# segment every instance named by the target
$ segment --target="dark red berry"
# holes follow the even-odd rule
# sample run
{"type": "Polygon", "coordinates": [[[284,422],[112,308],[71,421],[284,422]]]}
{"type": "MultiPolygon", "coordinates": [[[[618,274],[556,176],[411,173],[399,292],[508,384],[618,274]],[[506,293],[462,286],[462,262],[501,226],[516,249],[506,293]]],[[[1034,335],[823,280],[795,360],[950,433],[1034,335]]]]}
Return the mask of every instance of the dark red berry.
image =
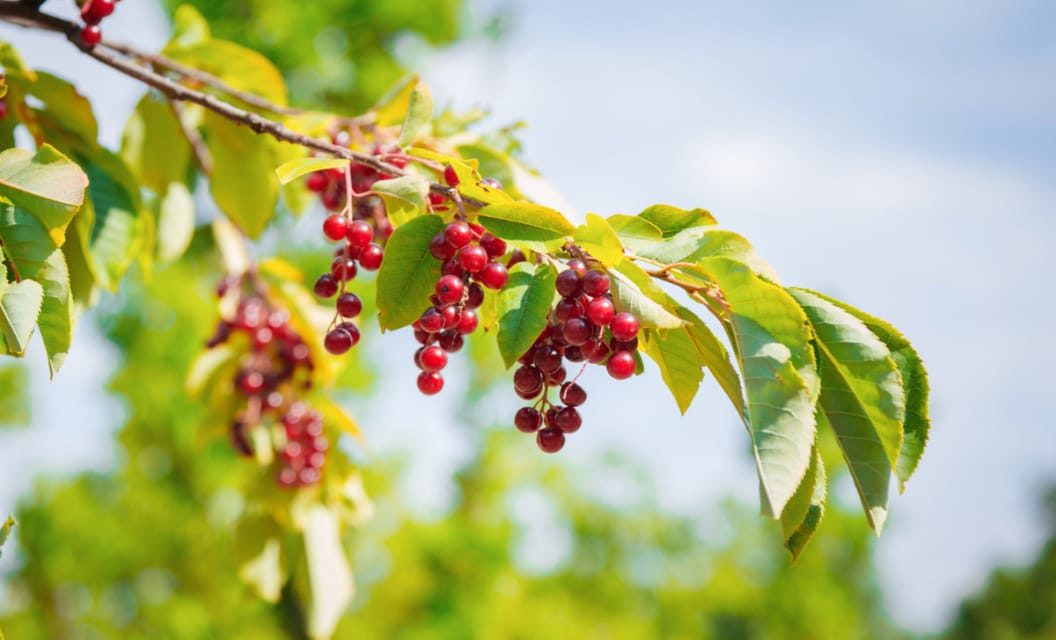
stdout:
{"type": "Polygon", "coordinates": [[[332,241],[336,241],[344,239],[349,228],[349,224],[347,218],[340,214],[332,214],[324,220],[323,227],[324,235],[332,241]]]}
{"type": "Polygon", "coordinates": [[[329,298],[337,293],[339,286],[337,282],[332,276],[331,274],[323,274],[318,278],[313,287],[313,290],[316,295],[321,298],[329,298]]]}
{"type": "Polygon", "coordinates": [[[347,318],[354,318],[358,316],[362,310],[362,300],[355,294],[350,292],[346,292],[339,297],[336,304],[337,310],[340,315],[347,318]]]}
{"type": "Polygon", "coordinates": [[[507,249],[506,242],[490,233],[484,233],[479,240],[479,244],[483,247],[490,258],[496,258],[505,254],[507,249]]]}
{"type": "Polygon", "coordinates": [[[254,371],[244,373],[239,379],[238,383],[240,390],[247,395],[253,395],[259,393],[263,389],[265,382],[264,376],[260,372],[254,371]]]}
{"type": "Polygon", "coordinates": [[[542,417],[537,409],[530,407],[523,407],[515,413],[514,423],[517,429],[526,433],[531,433],[538,430],[542,421],[542,417]]]}
{"type": "Polygon", "coordinates": [[[102,39],[102,32],[98,25],[88,25],[83,28],[80,34],[80,36],[82,43],[89,47],[93,47],[99,44],[102,39]]]}
{"type": "Polygon", "coordinates": [[[456,249],[462,248],[471,242],[473,238],[473,234],[472,230],[468,224],[462,221],[456,221],[449,224],[444,228],[443,232],[445,240],[450,246],[456,249]]]}
{"type": "Polygon", "coordinates": [[[112,14],[115,8],[115,0],[90,0],[84,4],[81,10],[81,16],[83,21],[89,25],[96,25],[108,16],[112,14]]]}
{"type": "Polygon", "coordinates": [[[423,347],[417,359],[418,365],[425,371],[440,371],[447,365],[447,355],[443,348],[437,345],[423,347]]]}
{"type": "Polygon", "coordinates": [[[461,350],[464,344],[464,339],[462,334],[457,331],[443,331],[439,336],[439,344],[447,353],[453,353],[461,350]]]}
{"type": "Polygon", "coordinates": [[[336,281],[345,281],[354,279],[358,271],[357,265],[355,259],[340,257],[336,257],[331,265],[331,274],[336,281]]]}
{"type": "Polygon", "coordinates": [[[619,380],[627,379],[633,375],[636,367],[636,362],[634,357],[630,351],[619,351],[612,354],[606,365],[607,372],[613,378],[619,380]]]}
{"type": "Polygon", "coordinates": [[[574,382],[567,382],[561,386],[559,397],[561,402],[570,407],[575,407],[584,404],[587,398],[585,390],[579,385],[574,382]]]}
{"type": "Polygon", "coordinates": [[[582,423],[581,417],[576,409],[572,407],[565,407],[558,412],[554,420],[556,426],[564,433],[572,433],[579,430],[582,423]]]}
{"type": "Polygon", "coordinates": [[[461,267],[471,273],[478,273],[485,267],[488,262],[488,256],[484,249],[478,245],[468,245],[461,248],[458,253],[458,260],[461,267]]]}
{"type": "Polygon", "coordinates": [[[584,355],[588,361],[594,364],[599,364],[605,361],[610,353],[610,349],[602,340],[592,339],[582,346],[582,350],[584,355]]]}
{"type": "Polygon", "coordinates": [[[602,271],[592,270],[587,272],[583,279],[583,291],[590,296],[601,296],[607,293],[610,287],[610,279],[608,275],[602,271]]]}
{"type": "Polygon", "coordinates": [[[584,276],[587,272],[587,266],[582,260],[578,259],[572,259],[567,263],[567,267],[572,270],[579,274],[580,276],[584,276]]]}
{"type": "Polygon", "coordinates": [[[548,427],[537,432],[537,445],[544,453],[555,453],[561,450],[565,443],[565,436],[559,429],[548,427]]]}
{"type": "Polygon", "coordinates": [[[260,350],[270,345],[274,337],[272,330],[266,327],[261,327],[256,330],[253,335],[253,345],[256,350],[260,350]]]}
{"type": "Polygon", "coordinates": [[[359,263],[362,268],[369,271],[377,270],[382,264],[384,252],[381,246],[372,242],[364,248],[359,257],[359,263]]]}
{"type": "Polygon", "coordinates": [[[636,317],[632,314],[628,312],[620,312],[615,315],[610,323],[610,329],[614,338],[619,341],[627,341],[636,337],[639,329],[639,323],[636,317]]]}
{"type": "Polygon", "coordinates": [[[345,237],[352,248],[358,251],[362,251],[370,244],[374,237],[374,230],[368,222],[361,220],[355,220],[348,225],[345,237]]]}
{"type": "Polygon", "coordinates": [[[506,284],[508,280],[508,272],[505,266],[500,263],[494,262],[489,262],[480,273],[479,277],[482,283],[489,288],[495,290],[502,289],[506,284]]]}
{"type": "Polygon", "coordinates": [[[444,166],[443,176],[445,181],[448,186],[457,187],[460,181],[458,175],[453,166],[449,165],[444,166]]]}
{"type": "Polygon", "coordinates": [[[437,282],[435,289],[436,295],[440,302],[446,304],[452,304],[461,300],[464,289],[464,283],[462,279],[453,275],[443,275],[437,282]]]}
{"type": "Polygon", "coordinates": [[[581,347],[579,346],[570,346],[565,349],[564,358],[570,362],[577,363],[585,361],[586,358],[581,347]]]}
{"type": "Polygon", "coordinates": [[[579,273],[572,269],[567,269],[558,274],[556,279],[555,286],[557,290],[563,297],[570,298],[579,295],[582,285],[582,281],[579,273]]]}
{"type": "Polygon", "coordinates": [[[611,349],[614,351],[634,351],[638,349],[638,338],[633,338],[628,341],[619,341],[614,339],[611,343],[611,349]]]}
{"type": "Polygon", "coordinates": [[[441,206],[447,204],[447,198],[444,194],[433,192],[428,193],[428,200],[431,205],[436,206],[441,206]]]}
{"type": "Polygon", "coordinates": [[[445,321],[444,315],[437,308],[429,308],[423,313],[418,322],[421,329],[427,333],[432,334],[438,333],[444,329],[445,321]]]}
{"type": "Polygon", "coordinates": [[[480,307],[484,300],[484,290],[478,283],[471,283],[466,297],[465,306],[468,309],[476,309],[480,307]]]}
{"type": "Polygon", "coordinates": [[[446,261],[453,257],[457,249],[448,243],[443,232],[439,232],[431,239],[429,247],[430,253],[436,260],[446,261]]]}
{"type": "Polygon", "coordinates": [[[594,324],[598,326],[603,326],[608,325],[615,315],[615,308],[612,300],[604,296],[597,297],[590,301],[586,308],[586,314],[589,320],[594,324]]]}
{"type": "Polygon", "coordinates": [[[564,322],[572,318],[582,317],[584,314],[584,309],[582,303],[576,298],[564,298],[555,305],[554,312],[554,317],[559,321],[564,322]]]}
{"type": "Polygon", "coordinates": [[[543,375],[541,371],[533,366],[521,366],[514,372],[514,384],[515,390],[527,392],[541,387],[543,383],[543,375]]]}
{"type": "Polygon", "coordinates": [[[306,180],[306,186],[308,190],[318,193],[323,191],[328,186],[328,180],[325,174],[317,171],[310,174],[306,180]]]}
{"type": "Polygon", "coordinates": [[[546,374],[546,383],[551,386],[559,386],[565,381],[567,374],[565,367],[559,367],[559,368],[546,374]]]}
{"type": "Polygon", "coordinates": [[[551,346],[543,346],[536,350],[533,360],[533,364],[540,370],[545,373],[553,372],[561,366],[562,356],[561,352],[551,346]]]}
{"type": "Polygon", "coordinates": [[[444,385],[443,375],[438,372],[434,372],[422,371],[417,378],[417,384],[419,391],[426,395],[434,395],[440,392],[444,385]]]}
{"type": "Polygon", "coordinates": [[[443,316],[445,321],[444,326],[445,329],[455,329],[461,323],[462,313],[456,306],[448,306],[441,309],[441,313],[443,316]]]}
{"type": "Polygon", "coordinates": [[[591,338],[593,331],[592,326],[587,322],[581,318],[571,318],[563,324],[563,336],[569,345],[579,346],[584,344],[591,338]]]}
{"type": "Polygon", "coordinates": [[[514,249],[509,259],[506,264],[507,268],[511,268],[518,263],[525,262],[527,258],[523,252],[519,249],[514,249]]]}
{"type": "Polygon", "coordinates": [[[344,328],[338,327],[328,332],[324,339],[324,346],[329,353],[336,355],[340,355],[345,353],[351,349],[353,345],[353,338],[351,333],[344,328]]]}

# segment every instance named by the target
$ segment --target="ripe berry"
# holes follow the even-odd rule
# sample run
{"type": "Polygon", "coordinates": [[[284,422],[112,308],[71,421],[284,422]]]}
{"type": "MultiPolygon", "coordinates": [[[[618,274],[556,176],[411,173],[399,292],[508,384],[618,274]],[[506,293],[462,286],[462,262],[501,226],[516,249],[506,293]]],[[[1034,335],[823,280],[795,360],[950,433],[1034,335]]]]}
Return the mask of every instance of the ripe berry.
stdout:
{"type": "Polygon", "coordinates": [[[540,370],[545,373],[549,373],[555,371],[561,366],[562,356],[561,352],[551,346],[543,346],[536,351],[533,360],[533,364],[540,370]]]}
{"type": "Polygon", "coordinates": [[[563,324],[563,338],[571,345],[580,346],[587,342],[591,337],[593,330],[592,326],[587,322],[580,318],[572,318],[563,324]]]}
{"type": "Polygon", "coordinates": [[[440,346],[432,345],[423,348],[417,358],[420,368],[426,371],[433,372],[442,370],[447,365],[447,354],[440,346]]]}
{"type": "Polygon", "coordinates": [[[332,214],[324,220],[323,227],[324,235],[332,241],[337,241],[343,239],[348,231],[349,226],[347,218],[340,214],[332,214]]]}
{"type": "Polygon", "coordinates": [[[447,201],[447,197],[442,194],[434,192],[430,192],[428,195],[428,202],[435,207],[445,205],[447,201]]]}
{"type": "Polygon", "coordinates": [[[526,433],[531,433],[538,430],[542,421],[542,417],[537,409],[530,407],[522,407],[515,415],[514,422],[517,429],[526,433]]]}
{"type": "Polygon", "coordinates": [[[438,260],[445,261],[453,257],[457,249],[448,243],[444,233],[440,232],[435,235],[430,242],[429,249],[432,256],[438,260]]]}
{"type": "Polygon", "coordinates": [[[324,346],[328,352],[334,355],[340,355],[345,353],[351,349],[354,343],[352,334],[345,327],[337,327],[327,333],[324,339],[324,346]]]}
{"type": "Polygon", "coordinates": [[[554,420],[556,426],[564,433],[572,433],[579,430],[582,423],[581,417],[576,409],[572,407],[566,407],[558,411],[554,420]]]}
{"type": "Polygon", "coordinates": [[[444,331],[439,336],[439,344],[447,353],[453,353],[461,350],[464,344],[464,339],[462,334],[457,331],[444,331]]]}
{"type": "Polygon", "coordinates": [[[453,275],[443,275],[437,282],[435,289],[436,295],[440,302],[446,304],[452,304],[461,300],[464,289],[464,283],[462,279],[453,275]]]}
{"type": "Polygon", "coordinates": [[[544,453],[555,453],[559,451],[563,448],[565,441],[565,436],[561,431],[555,428],[549,427],[538,431],[537,436],[537,445],[544,453]]]}
{"type": "Polygon", "coordinates": [[[508,280],[508,272],[505,266],[500,263],[494,262],[488,262],[478,276],[485,286],[494,290],[502,289],[506,284],[508,280]]]}
{"type": "Polygon", "coordinates": [[[466,309],[461,312],[461,315],[456,328],[458,333],[463,334],[469,334],[475,331],[479,323],[479,319],[477,313],[472,310],[466,309]]]}
{"type": "Polygon", "coordinates": [[[441,309],[441,313],[444,318],[444,329],[454,329],[461,323],[462,314],[457,306],[451,305],[453,306],[447,306],[441,309]]]}
{"type": "Polygon", "coordinates": [[[479,243],[485,250],[490,258],[496,258],[505,254],[507,249],[506,242],[490,233],[484,233],[480,238],[479,243]]]}
{"type": "Polygon", "coordinates": [[[488,257],[486,251],[478,245],[468,245],[461,248],[458,254],[458,261],[462,268],[471,273],[478,273],[485,267],[488,262],[488,257]]]}
{"type": "Polygon", "coordinates": [[[239,387],[246,395],[253,395],[258,393],[263,389],[265,381],[264,377],[259,371],[252,371],[244,374],[238,381],[239,387]]]}
{"type": "Polygon", "coordinates": [[[511,268],[518,263],[525,262],[527,258],[523,252],[519,249],[514,249],[509,259],[506,264],[507,268],[511,268]]]}
{"type": "Polygon", "coordinates": [[[449,165],[446,165],[443,172],[444,179],[447,185],[455,188],[460,182],[458,175],[453,166],[449,165]]]}
{"type": "Polygon", "coordinates": [[[99,44],[102,39],[102,32],[98,25],[88,25],[83,28],[80,34],[81,41],[88,47],[93,47],[99,44]]]}
{"type": "Polygon", "coordinates": [[[115,8],[115,0],[90,0],[82,7],[81,14],[82,20],[89,25],[96,25],[108,16],[112,14],[115,8]]]}
{"type": "Polygon", "coordinates": [[[306,186],[308,190],[317,193],[319,193],[325,190],[329,182],[325,174],[317,171],[310,174],[306,180],[306,186]]]}
{"type": "Polygon", "coordinates": [[[608,325],[616,314],[614,305],[611,299],[603,296],[594,298],[586,307],[586,314],[589,320],[594,324],[600,326],[608,325]]]}
{"type": "Polygon", "coordinates": [[[576,298],[564,298],[555,305],[554,312],[554,317],[559,321],[564,322],[572,318],[582,317],[584,314],[584,308],[580,301],[576,298]]]}
{"type": "Polygon", "coordinates": [[[363,250],[359,258],[359,263],[362,268],[369,271],[377,270],[382,264],[384,252],[381,246],[374,243],[370,243],[363,250]]]}
{"type": "Polygon", "coordinates": [[[465,303],[466,309],[475,309],[480,307],[484,300],[484,290],[478,283],[471,283],[468,289],[465,303]]]}
{"type": "Polygon", "coordinates": [[[417,385],[419,390],[426,395],[434,395],[440,392],[444,385],[444,380],[442,374],[436,372],[422,371],[417,378],[417,385]]]}
{"type": "Polygon", "coordinates": [[[593,339],[582,346],[583,352],[586,358],[593,364],[599,364],[605,362],[609,355],[610,350],[607,344],[599,340],[593,339]]]}
{"type": "Polygon", "coordinates": [[[574,269],[567,269],[558,274],[555,284],[556,289],[563,297],[570,298],[577,296],[581,290],[582,284],[580,276],[574,269]]]}
{"type": "Polygon", "coordinates": [[[607,372],[613,378],[619,380],[627,379],[633,375],[636,367],[635,359],[631,352],[627,351],[619,351],[612,354],[606,365],[607,372]]]}
{"type": "Polygon", "coordinates": [[[273,333],[268,327],[261,327],[256,330],[253,335],[253,345],[256,350],[261,350],[268,346],[272,341],[274,337],[273,333]]]}
{"type": "Polygon", "coordinates": [[[331,274],[336,281],[345,281],[354,279],[358,271],[357,265],[355,259],[340,257],[336,257],[331,265],[331,274]]]}
{"type": "Polygon", "coordinates": [[[362,300],[355,294],[350,292],[346,292],[339,297],[336,304],[337,310],[340,315],[347,318],[354,318],[358,316],[362,310],[362,300]]]}
{"type": "Polygon", "coordinates": [[[614,338],[620,341],[628,341],[636,337],[639,329],[639,323],[636,317],[632,314],[628,312],[620,312],[615,315],[610,323],[610,329],[614,338]]]}
{"type": "Polygon", "coordinates": [[[573,259],[568,261],[567,265],[568,269],[570,269],[574,271],[581,276],[584,276],[587,272],[587,267],[585,263],[581,260],[577,259],[573,259]]]}
{"type": "Polygon", "coordinates": [[[323,274],[316,281],[313,288],[315,294],[321,298],[329,298],[337,293],[339,286],[337,282],[332,276],[331,274],[323,274]]]}
{"type": "Polygon", "coordinates": [[[423,313],[418,322],[420,328],[427,333],[432,334],[438,333],[444,328],[445,322],[443,314],[435,308],[429,308],[423,313]]]}
{"type": "Polygon", "coordinates": [[[449,245],[457,249],[464,247],[472,241],[473,237],[473,231],[467,223],[460,221],[456,221],[447,225],[443,231],[445,240],[449,245]]]}
{"type": "Polygon", "coordinates": [[[546,383],[551,386],[559,386],[564,382],[567,375],[567,370],[563,367],[559,367],[559,368],[546,374],[546,383]]]}
{"type": "Polygon", "coordinates": [[[592,270],[587,272],[583,279],[583,291],[593,297],[605,295],[609,290],[610,286],[610,279],[608,275],[602,271],[592,270]]]}
{"type": "Polygon", "coordinates": [[[374,231],[370,224],[362,220],[355,220],[348,225],[345,236],[350,246],[359,251],[364,249],[372,242],[374,235],[374,231]]]}
{"type": "Polygon", "coordinates": [[[584,389],[574,382],[568,382],[563,384],[559,395],[561,402],[570,407],[574,407],[582,405],[586,401],[587,395],[584,389]]]}
{"type": "Polygon", "coordinates": [[[543,383],[543,375],[540,370],[532,366],[521,366],[515,371],[514,378],[514,384],[515,390],[527,392],[541,387],[543,383]]]}

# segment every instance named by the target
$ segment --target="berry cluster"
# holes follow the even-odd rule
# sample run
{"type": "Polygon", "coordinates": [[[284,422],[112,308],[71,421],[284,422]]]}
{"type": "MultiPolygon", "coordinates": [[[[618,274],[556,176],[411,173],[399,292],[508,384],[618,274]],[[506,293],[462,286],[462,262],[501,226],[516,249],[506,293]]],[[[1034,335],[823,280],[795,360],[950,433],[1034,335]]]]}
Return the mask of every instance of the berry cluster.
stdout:
{"type": "Polygon", "coordinates": [[[442,275],[438,280],[430,300],[432,304],[413,325],[417,341],[422,345],[415,354],[414,361],[421,371],[417,380],[418,389],[424,394],[433,395],[441,391],[445,382],[440,371],[447,365],[447,354],[459,351],[463,347],[464,336],[475,331],[479,322],[477,310],[484,300],[484,288],[501,289],[508,280],[507,266],[496,260],[506,254],[507,246],[503,240],[487,232],[481,226],[458,220],[450,223],[430,241],[430,254],[442,263],[442,275]]]}
{"type": "Polygon", "coordinates": [[[234,383],[237,392],[246,398],[246,403],[231,426],[231,438],[234,448],[245,457],[254,453],[250,432],[257,427],[269,423],[281,423],[284,428],[284,438],[279,438],[275,448],[283,460],[277,479],[281,486],[290,487],[314,484],[319,480],[328,444],[319,415],[296,397],[301,390],[310,386],[310,375],[313,365],[309,348],[291,325],[287,310],[274,308],[257,290],[247,290],[244,278],[228,278],[221,282],[217,293],[222,297],[237,295],[237,308],[232,318],[222,318],[206,346],[213,348],[241,334],[251,347],[243,356],[234,383]]]}
{"type": "Polygon", "coordinates": [[[91,47],[98,45],[102,39],[102,33],[100,25],[101,21],[113,13],[119,0],[88,0],[81,6],[81,18],[85,25],[81,30],[80,37],[84,45],[91,47]]]}
{"type": "Polygon", "coordinates": [[[515,415],[515,426],[522,432],[537,434],[537,443],[542,452],[555,453],[564,446],[565,435],[579,430],[582,420],[577,408],[586,401],[587,394],[574,380],[566,382],[567,372],[562,362],[604,364],[611,377],[622,380],[633,376],[636,366],[634,352],[638,347],[639,321],[630,312],[617,312],[609,292],[611,279],[604,271],[589,269],[583,261],[574,258],[568,262],[568,269],[558,274],[555,287],[562,298],[551,311],[550,322],[531,347],[519,360],[521,366],[514,373],[514,388],[519,397],[526,400],[539,399],[531,406],[521,408],[515,415]],[[559,387],[557,405],[549,400],[550,387],[559,387]]]}

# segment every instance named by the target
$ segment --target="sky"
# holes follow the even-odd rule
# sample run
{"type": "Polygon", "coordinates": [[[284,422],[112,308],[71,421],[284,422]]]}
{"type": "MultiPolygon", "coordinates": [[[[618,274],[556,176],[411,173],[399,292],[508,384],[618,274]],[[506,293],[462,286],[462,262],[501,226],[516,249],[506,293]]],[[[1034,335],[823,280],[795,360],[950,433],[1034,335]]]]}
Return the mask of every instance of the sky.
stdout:
{"type": "MultiPolygon", "coordinates": [[[[1049,402],[1047,363],[1056,357],[1052,335],[1056,183],[1056,40],[1051,37],[1056,5],[1041,2],[967,1],[844,3],[834,6],[712,2],[586,3],[487,0],[473,3],[476,16],[509,11],[511,30],[498,44],[478,39],[415,61],[441,103],[489,108],[497,125],[524,119],[525,159],[543,172],[575,215],[633,213],[656,202],[709,208],[722,224],[747,236],[786,282],[833,294],[896,324],[919,348],[931,374],[933,427],[928,451],[906,494],[896,497],[877,553],[888,609],[895,621],[923,631],[940,627],[960,597],[978,588],[993,564],[1027,562],[1044,535],[1037,507],[1040,488],[1056,479],[1056,413],[1049,402]]],[[[730,495],[756,501],[755,474],[745,455],[745,436],[723,396],[707,381],[693,408],[681,417],[655,374],[619,384],[590,371],[584,428],[561,454],[567,464],[588,466],[613,448],[632,454],[651,471],[667,507],[692,515],[730,495]]],[[[33,358],[35,423],[32,430],[0,435],[0,512],[29,487],[27,470],[104,468],[114,460],[109,431],[120,422],[121,407],[83,381],[105,379],[109,347],[83,323],[63,374],[48,388],[39,351],[33,358]],[[74,394],[76,410],[43,401],[57,390],[74,394]]],[[[0,35],[14,42],[32,64],[78,78],[78,86],[96,102],[105,141],[113,144],[141,89],[91,62],[66,53],[54,38],[32,38],[3,26],[0,35]]],[[[448,475],[468,453],[457,438],[462,426],[452,417],[418,450],[410,485],[429,498],[421,508],[440,508],[452,489],[448,475]]],[[[355,406],[379,452],[423,442],[417,417],[435,401],[412,397],[394,407],[355,406]]],[[[151,2],[124,3],[107,28],[149,48],[164,40],[164,19],[151,2]]],[[[393,365],[381,388],[398,394],[414,385],[403,340],[389,335],[365,347],[393,365]]],[[[493,401],[500,413],[517,407],[512,393],[493,401]]],[[[841,485],[836,499],[853,504],[852,491],[841,485]]],[[[400,47],[411,56],[420,49],[410,41],[400,47]]]]}

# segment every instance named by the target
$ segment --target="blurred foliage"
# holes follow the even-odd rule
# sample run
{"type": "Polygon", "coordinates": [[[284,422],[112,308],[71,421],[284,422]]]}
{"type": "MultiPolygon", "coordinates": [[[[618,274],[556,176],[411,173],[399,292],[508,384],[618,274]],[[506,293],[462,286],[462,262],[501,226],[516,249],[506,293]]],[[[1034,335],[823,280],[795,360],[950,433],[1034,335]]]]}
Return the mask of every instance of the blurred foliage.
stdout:
{"type": "Polygon", "coordinates": [[[261,52],[285,72],[288,87],[301,106],[326,107],[341,113],[355,114],[368,107],[407,72],[394,54],[395,45],[403,38],[415,38],[433,46],[448,45],[464,35],[463,0],[316,0],[312,2],[288,2],[277,0],[229,0],[221,3],[211,0],[165,0],[170,10],[182,4],[191,4],[205,16],[216,36],[242,44],[261,52]]]}
{"type": "Polygon", "coordinates": [[[1050,489],[1047,501],[1050,535],[1034,562],[1025,568],[995,570],[980,593],[966,600],[961,606],[956,619],[944,636],[951,640],[1039,640],[1056,638],[1056,487],[1050,489]]]}
{"type": "Polygon", "coordinates": [[[30,398],[28,392],[28,371],[22,363],[5,363],[0,366],[0,428],[28,425],[30,418],[30,398]]]}

